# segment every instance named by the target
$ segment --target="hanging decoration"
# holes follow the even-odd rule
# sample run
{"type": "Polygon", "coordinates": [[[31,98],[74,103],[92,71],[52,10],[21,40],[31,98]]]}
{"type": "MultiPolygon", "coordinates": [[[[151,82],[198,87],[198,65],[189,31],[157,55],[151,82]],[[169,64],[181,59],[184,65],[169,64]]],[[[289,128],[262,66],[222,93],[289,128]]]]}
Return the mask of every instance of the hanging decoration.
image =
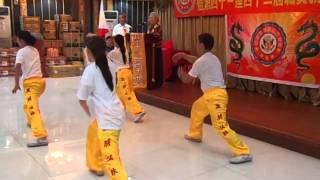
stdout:
{"type": "MultiPolygon", "coordinates": [[[[320,0],[174,0],[175,13],[176,17],[183,17],[202,16],[223,15],[228,14],[251,13],[260,13],[283,12],[319,12],[320,6],[320,0]]],[[[159,3],[165,3],[159,0],[159,3]]]]}
{"type": "Polygon", "coordinates": [[[320,88],[320,14],[309,12],[296,12],[294,13],[281,13],[259,14],[251,15],[253,14],[232,15],[228,15],[227,22],[228,35],[227,36],[227,43],[229,47],[227,50],[227,58],[228,62],[227,69],[229,75],[241,78],[289,85],[314,88],[320,88]]]}

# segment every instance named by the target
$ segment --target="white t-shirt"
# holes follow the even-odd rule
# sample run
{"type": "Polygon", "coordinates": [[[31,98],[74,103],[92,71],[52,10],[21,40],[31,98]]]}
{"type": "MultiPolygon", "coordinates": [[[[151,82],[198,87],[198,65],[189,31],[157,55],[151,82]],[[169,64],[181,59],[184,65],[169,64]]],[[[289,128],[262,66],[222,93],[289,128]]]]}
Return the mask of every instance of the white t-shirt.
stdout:
{"type": "Polygon", "coordinates": [[[120,35],[125,36],[126,33],[130,33],[131,26],[127,24],[123,25],[121,25],[120,23],[116,25],[113,29],[112,37],[113,36],[120,35]]]}
{"type": "Polygon", "coordinates": [[[122,104],[115,91],[116,88],[115,83],[116,82],[115,77],[116,77],[115,72],[116,67],[113,63],[109,63],[110,70],[113,77],[114,90],[112,91],[110,90],[103,77],[101,70],[96,65],[96,63],[90,63],[85,69],[80,82],[80,86],[77,93],[77,97],[81,100],[87,100],[90,111],[92,118],[97,120],[99,128],[105,130],[120,130],[122,126],[125,119],[125,113],[124,108],[122,104]]]}
{"type": "MultiPolygon", "coordinates": [[[[120,48],[115,47],[112,51],[107,54],[107,59],[112,62],[117,66],[117,70],[119,69],[130,68],[129,61],[130,60],[127,57],[126,63],[127,64],[124,64],[123,59],[123,58],[120,48]]],[[[127,53],[127,50],[126,52],[126,58],[127,56],[128,57],[127,53]]]]}
{"type": "Polygon", "coordinates": [[[15,64],[21,64],[22,74],[22,79],[28,79],[34,77],[42,77],[43,75],[41,69],[41,64],[40,57],[39,53],[37,49],[31,46],[25,46],[24,48],[20,49],[17,53],[16,60],[15,64]]]}
{"type": "Polygon", "coordinates": [[[219,60],[215,55],[210,52],[208,52],[204,54],[199,58],[196,61],[193,65],[192,69],[189,71],[189,75],[195,78],[199,78],[201,82],[201,87],[202,91],[205,91],[211,88],[217,87],[222,88],[226,88],[223,73],[221,64],[219,60]]]}

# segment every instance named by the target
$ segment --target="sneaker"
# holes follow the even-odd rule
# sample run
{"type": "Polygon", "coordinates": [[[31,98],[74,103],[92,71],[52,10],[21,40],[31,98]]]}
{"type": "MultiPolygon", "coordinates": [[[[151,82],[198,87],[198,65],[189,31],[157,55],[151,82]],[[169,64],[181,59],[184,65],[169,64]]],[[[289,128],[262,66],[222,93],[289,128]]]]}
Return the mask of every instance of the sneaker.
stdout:
{"type": "Polygon", "coordinates": [[[99,177],[101,177],[105,175],[105,172],[103,171],[101,171],[89,170],[91,173],[99,177]]]}
{"type": "Polygon", "coordinates": [[[186,134],[185,136],[184,134],[184,138],[187,140],[193,142],[200,143],[203,141],[200,139],[195,139],[186,134]]]}
{"type": "Polygon", "coordinates": [[[233,157],[230,161],[231,164],[241,164],[249,162],[250,162],[254,159],[249,155],[241,155],[233,157]]]}
{"type": "Polygon", "coordinates": [[[34,139],[27,143],[27,147],[31,148],[35,147],[48,146],[49,142],[48,144],[48,141],[46,137],[44,138],[42,138],[34,139]]]}
{"type": "Polygon", "coordinates": [[[136,118],[135,118],[133,122],[137,123],[142,122],[142,118],[146,115],[146,112],[141,112],[143,113],[138,114],[136,118]]]}

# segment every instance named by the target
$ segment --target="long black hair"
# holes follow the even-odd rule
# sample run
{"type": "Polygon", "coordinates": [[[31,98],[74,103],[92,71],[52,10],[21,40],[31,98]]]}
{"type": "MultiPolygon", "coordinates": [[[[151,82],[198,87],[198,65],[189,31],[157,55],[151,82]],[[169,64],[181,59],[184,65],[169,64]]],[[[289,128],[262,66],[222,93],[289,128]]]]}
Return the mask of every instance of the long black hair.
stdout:
{"type": "Polygon", "coordinates": [[[25,41],[26,44],[30,46],[34,46],[36,42],[36,38],[32,35],[31,34],[29,31],[19,31],[16,36],[20,39],[23,39],[21,40],[25,41]]]}
{"type": "Polygon", "coordinates": [[[108,61],[106,57],[105,51],[106,49],[106,45],[105,40],[97,36],[93,36],[86,39],[86,47],[91,50],[92,53],[95,59],[95,62],[98,68],[100,68],[101,71],[106,83],[111,91],[115,90],[114,89],[114,87],[112,75],[109,68],[108,61]]]}
{"type": "Polygon", "coordinates": [[[124,37],[121,35],[116,35],[114,38],[114,40],[119,47],[122,54],[123,59],[123,63],[126,64],[127,64],[126,50],[125,46],[124,37]]]}

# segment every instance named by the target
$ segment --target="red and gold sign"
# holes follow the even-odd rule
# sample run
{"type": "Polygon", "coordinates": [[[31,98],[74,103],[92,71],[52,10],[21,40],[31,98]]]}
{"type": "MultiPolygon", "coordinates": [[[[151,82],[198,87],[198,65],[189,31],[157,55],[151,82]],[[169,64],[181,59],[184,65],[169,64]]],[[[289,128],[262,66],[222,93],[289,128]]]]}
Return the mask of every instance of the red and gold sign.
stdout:
{"type": "Polygon", "coordinates": [[[219,15],[239,13],[260,13],[283,12],[319,12],[320,6],[320,0],[174,0],[175,13],[176,17],[183,17],[202,16],[219,15]]]}
{"type": "Polygon", "coordinates": [[[227,59],[228,63],[227,68],[229,75],[241,78],[298,86],[316,88],[320,88],[320,13],[296,12],[294,13],[281,13],[255,14],[253,17],[252,14],[228,15],[227,23],[228,31],[227,42],[228,46],[227,53],[227,59]]]}
{"type": "Polygon", "coordinates": [[[176,0],[175,2],[175,6],[178,12],[182,14],[187,14],[191,12],[193,10],[194,10],[196,2],[196,0],[176,0]]]}
{"type": "Polygon", "coordinates": [[[146,61],[145,42],[145,37],[144,33],[131,33],[130,36],[130,40],[131,46],[130,44],[131,50],[132,65],[133,75],[133,84],[134,88],[146,88],[147,86],[147,76],[146,61]]]}
{"type": "Polygon", "coordinates": [[[280,27],[277,23],[271,22],[266,22],[262,24],[261,24],[255,31],[252,36],[251,43],[251,47],[252,53],[255,59],[257,59],[261,63],[266,65],[270,65],[274,64],[280,60],[284,54],[287,46],[286,37],[285,33],[281,26],[280,27]]]}

